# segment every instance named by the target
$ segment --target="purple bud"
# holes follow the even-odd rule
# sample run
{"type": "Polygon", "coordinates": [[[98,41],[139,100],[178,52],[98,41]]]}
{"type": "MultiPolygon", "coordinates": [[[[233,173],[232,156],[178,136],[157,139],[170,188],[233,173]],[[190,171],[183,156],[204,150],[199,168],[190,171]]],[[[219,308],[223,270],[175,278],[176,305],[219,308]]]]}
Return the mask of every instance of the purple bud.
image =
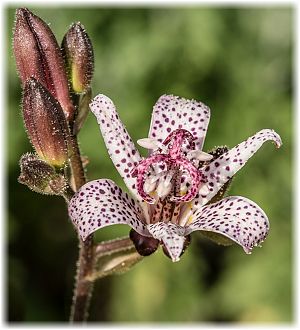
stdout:
{"type": "Polygon", "coordinates": [[[35,79],[31,78],[25,83],[22,107],[24,120],[28,135],[38,155],[49,164],[54,166],[63,167],[68,158],[68,147],[67,143],[69,138],[69,133],[67,124],[61,107],[57,100],[35,79]]]}
{"type": "Polygon", "coordinates": [[[49,26],[42,20],[31,12],[26,8],[21,8],[16,11],[16,18],[13,41],[13,45],[17,68],[23,87],[29,78],[33,77],[49,90],[54,97],[59,101],[68,120],[72,119],[74,115],[74,107],[70,100],[69,93],[67,76],[65,70],[63,58],[58,44],[49,26]]]}
{"type": "Polygon", "coordinates": [[[147,256],[150,255],[156,251],[159,245],[159,240],[149,237],[143,236],[136,232],[135,230],[131,229],[129,236],[132,241],[133,242],[138,253],[143,256],[147,256]]]}
{"type": "Polygon", "coordinates": [[[28,153],[21,157],[20,161],[21,173],[18,179],[19,182],[27,186],[34,191],[39,193],[46,194],[56,194],[60,195],[64,191],[66,187],[66,183],[65,179],[61,174],[57,174],[54,168],[48,164],[44,161],[40,159],[35,155],[28,153]]]}
{"type": "MultiPolygon", "coordinates": [[[[186,237],[185,235],[185,239],[183,249],[180,255],[180,257],[181,257],[189,245],[190,245],[191,241],[191,235],[187,235],[186,237]]],[[[167,249],[164,244],[162,244],[162,248],[165,255],[171,259],[170,255],[167,249]]]]}
{"type": "Polygon", "coordinates": [[[72,88],[75,93],[82,93],[86,92],[90,85],[93,73],[94,67],[94,57],[92,44],[90,39],[83,26],[79,23],[74,23],[65,35],[62,44],[62,48],[64,55],[67,69],[72,88]]]}

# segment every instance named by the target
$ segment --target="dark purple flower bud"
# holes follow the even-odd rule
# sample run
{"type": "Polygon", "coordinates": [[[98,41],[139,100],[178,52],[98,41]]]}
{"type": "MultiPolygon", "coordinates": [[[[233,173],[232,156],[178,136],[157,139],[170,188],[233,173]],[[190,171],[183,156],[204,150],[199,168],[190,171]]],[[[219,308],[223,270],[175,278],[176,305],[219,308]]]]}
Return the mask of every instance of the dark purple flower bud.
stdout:
{"type": "Polygon", "coordinates": [[[138,253],[143,256],[148,256],[155,252],[157,249],[159,245],[159,240],[149,237],[143,236],[136,232],[135,230],[131,229],[129,236],[132,241],[133,242],[138,253]]]}
{"type": "Polygon", "coordinates": [[[69,132],[66,120],[61,107],[57,100],[35,79],[31,78],[25,83],[22,107],[24,120],[28,135],[39,157],[51,165],[61,167],[64,165],[68,158],[68,146],[69,132]]]}
{"type": "Polygon", "coordinates": [[[90,85],[93,73],[94,67],[94,57],[92,44],[90,39],[83,26],[79,23],[74,23],[70,28],[64,37],[62,44],[62,48],[64,55],[65,60],[69,78],[72,88],[75,93],[84,93],[90,85]]]}
{"type": "Polygon", "coordinates": [[[16,18],[13,41],[13,45],[17,68],[23,85],[24,86],[27,80],[32,77],[36,78],[42,85],[48,89],[51,93],[60,103],[67,119],[70,120],[74,117],[74,107],[70,100],[69,93],[67,76],[65,70],[63,58],[58,44],[49,26],[42,20],[31,12],[26,8],[21,8],[16,11],[16,18]]]}
{"type": "Polygon", "coordinates": [[[31,189],[36,192],[44,194],[59,195],[63,193],[67,185],[65,178],[61,175],[56,173],[55,169],[50,165],[33,154],[27,153],[21,157],[20,161],[21,173],[18,179],[19,182],[26,185],[31,189]]]}
{"type": "MultiPolygon", "coordinates": [[[[187,235],[186,237],[185,235],[185,239],[183,249],[180,255],[180,257],[181,257],[189,245],[190,245],[191,241],[191,235],[187,235]]],[[[167,249],[164,244],[162,244],[162,248],[165,255],[171,259],[172,259],[167,249]]]]}

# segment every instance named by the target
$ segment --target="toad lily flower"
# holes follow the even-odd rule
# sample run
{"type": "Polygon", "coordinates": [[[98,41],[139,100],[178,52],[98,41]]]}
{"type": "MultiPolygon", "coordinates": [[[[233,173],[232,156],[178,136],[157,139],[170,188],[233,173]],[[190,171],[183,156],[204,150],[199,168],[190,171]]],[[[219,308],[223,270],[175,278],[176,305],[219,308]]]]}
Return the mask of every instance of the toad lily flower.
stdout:
{"type": "Polygon", "coordinates": [[[165,253],[174,261],[178,261],[189,240],[189,234],[198,231],[219,235],[230,241],[241,245],[246,253],[251,253],[252,248],[262,242],[267,235],[269,228],[268,218],[262,209],[249,199],[238,196],[230,196],[212,204],[208,204],[219,191],[262,145],[267,140],[273,141],[278,149],[281,145],[281,140],[278,134],[269,129],[262,130],[230,150],[223,148],[219,154],[213,156],[202,151],[210,114],[210,108],[199,102],[168,95],[160,97],[153,109],[152,119],[148,138],[139,140],[138,143],[149,150],[148,158],[142,158],[121,121],[111,100],[103,95],[98,95],[89,106],[96,117],[106,145],[112,160],[134,198],[132,198],[112,181],[107,179],[94,180],[84,185],[72,198],[69,205],[69,214],[83,241],[96,230],[114,224],[128,224],[132,229],[130,235],[140,255],[150,255],[161,244],[165,253]]]}

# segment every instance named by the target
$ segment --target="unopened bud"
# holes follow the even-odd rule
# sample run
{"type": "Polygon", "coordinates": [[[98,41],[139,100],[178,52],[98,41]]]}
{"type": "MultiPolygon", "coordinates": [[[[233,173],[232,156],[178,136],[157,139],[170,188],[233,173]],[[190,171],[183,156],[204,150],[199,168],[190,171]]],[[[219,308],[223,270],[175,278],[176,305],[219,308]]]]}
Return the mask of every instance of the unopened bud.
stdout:
{"type": "Polygon", "coordinates": [[[91,41],[83,26],[79,23],[74,23],[65,35],[62,44],[62,48],[64,55],[68,73],[72,88],[75,93],[85,93],[90,85],[93,73],[94,67],[94,60],[93,49],[91,41]]]}
{"type": "Polygon", "coordinates": [[[70,101],[67,76],[65,70],[63,58],[58,44],[49,26],[41,19],[26,8],[21,8],[16,11],[16,18],[13,41],[13,45],[17,68],[23,85],[24,86],[27,80],[32,77],[36,78],[43,86],[47,88],[50,92],[60,103],[67,119],[70,120],[74,117],[74,107],[70,101]]]}
{"type": "MultiPolygon", "coordinates": [[[[185,235],[185,239],[183,248],[181,253],[180,256],[181,257],[189,245],[190,245],[191,241],[191,235],[187,235],[186,237],[185,235]]],[[[172,259],[167,249],[164,244],[162,244],[162,248],[165,255],[171,259],[172,259]]]]}
{"type": "Polygon", "coordinates": [[[131,229],[129,236],[132,241],[133,242],[138,253],[143,256],[147,256],[150,255],[156,251],[159,245],[159,240],[155,239],[151,237],[147,237],[139,234],[135,230],[131,229]]]}
{"type": "Polygon", "coordinates": [[[49,164],[54,166],[63,167],[68,158],[68,147],[67,143],[69,136],[68,126],[61,107],[57,100],[37,81],[33,77],[25,83],[22,107],[24,120],[28,135],[38,155],[49,164]]]}
{"type": "Polygon", "coordinates": [[[21,157],[20,161],[21,173],[18,179],[19,182],[26,185],[31,189],[36,192],[44,194],[59,195],[63,193],[66,187],[66,182],[65,178],[61,175],[56,173],[55,169],[50,165],[44,161],[40,159],[35,155],[28,153],[21,157]]]}

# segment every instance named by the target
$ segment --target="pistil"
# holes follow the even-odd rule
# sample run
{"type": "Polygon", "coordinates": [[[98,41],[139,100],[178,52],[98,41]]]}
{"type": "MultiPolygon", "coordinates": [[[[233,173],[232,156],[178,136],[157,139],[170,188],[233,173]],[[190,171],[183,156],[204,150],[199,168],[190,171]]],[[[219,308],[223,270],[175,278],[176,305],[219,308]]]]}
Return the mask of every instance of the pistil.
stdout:
{"type": "Polygon", "coordinates": [[[156,143],[151,139],[143,139],[139,140],[139,144],[149,147],[160,146],[154,150],[151,156],[141,161],[132,172],[132,176],[137,177],[137,188],[139,193],[143,200],[150,204],[154,204],[158,201],[150,195],[151,189],[156,189],[158,197],[163,199],[167,196],[169,196],[171,202],[187,202],[193,199],[198,192],[202,177],[200,172],[191,161],[186,158],[187,152],[195,150],[195,139],[189,131],[182,129],[177,129],[170,133],[166,139],[160,144],[156,143]],[[180,189],[172,189],[173,179],[178,173],[183,171],[187,172],[191,180],[191,185],[185,195],[180,196],[180,189]],[[159,173],[156,170],[158,163],[165,167],[165,169],[159,173]],[[158,185],[153,183],[158,181],[158,185]],[[172,196],[169,195],[173,191],[172,196]]]}

